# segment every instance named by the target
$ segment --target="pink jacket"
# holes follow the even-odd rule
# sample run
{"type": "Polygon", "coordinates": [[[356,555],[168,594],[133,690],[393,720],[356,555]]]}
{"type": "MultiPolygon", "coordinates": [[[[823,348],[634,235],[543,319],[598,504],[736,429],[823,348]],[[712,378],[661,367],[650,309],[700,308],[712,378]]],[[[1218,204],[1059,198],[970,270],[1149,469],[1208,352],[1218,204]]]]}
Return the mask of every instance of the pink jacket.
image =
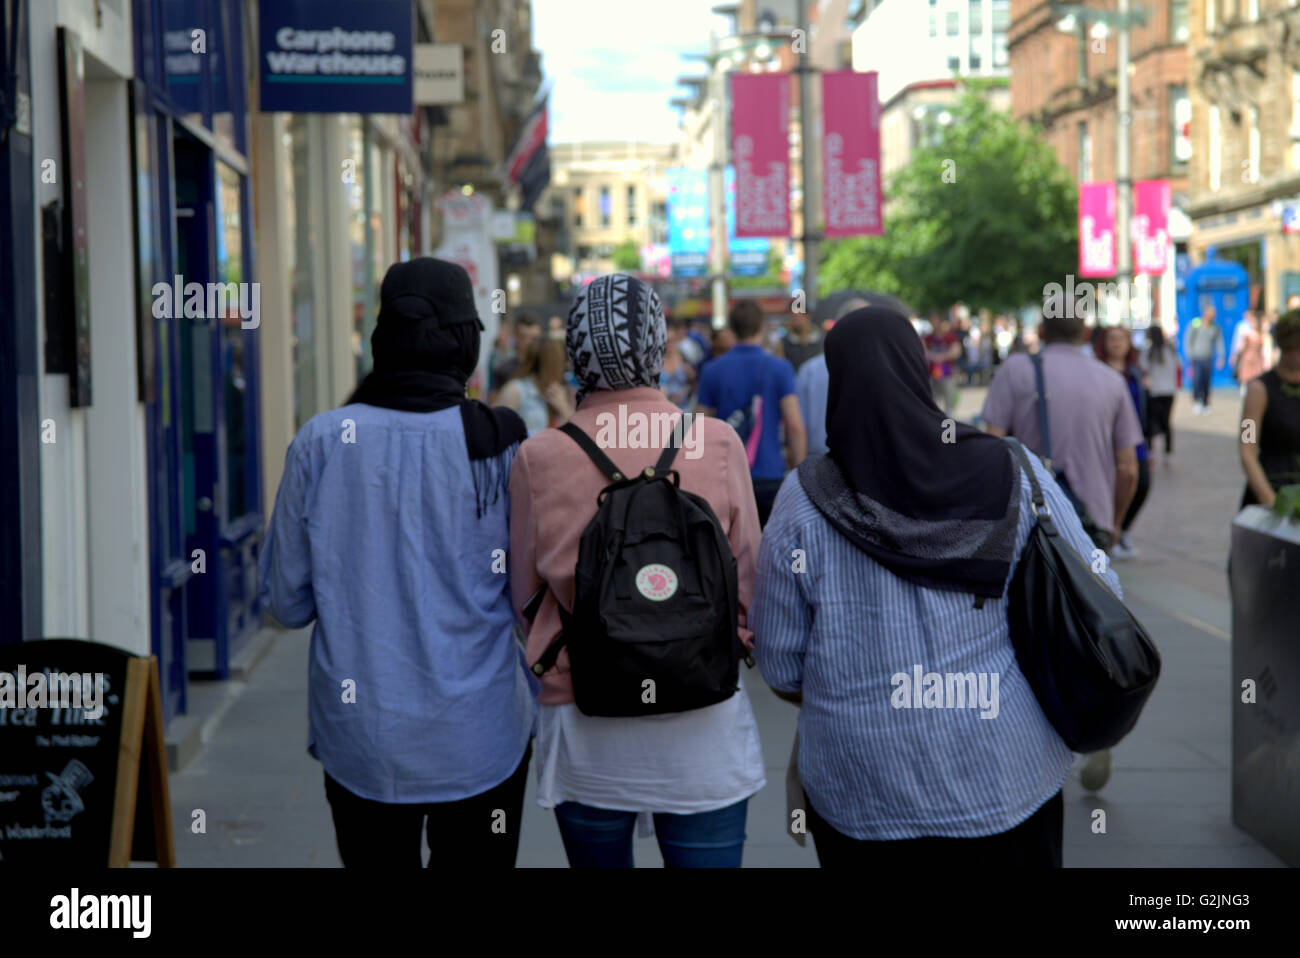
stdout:
{"type": "MultiPolygon", "coordinates": [[[[548,429],[529,438],[516,454],[510,479],[510,570],[513,607],[523,624],[522,610],[544,581],[551,585],[527,634],[526,657],[533,664],[561,629],[556,599],[571,609],[574,598],[574,575],[581,533],[596,512],[597,495],[609,482],[571,438],[556,429],[548,429]]],[[[728,424],[716,418],[699,417],[686,441],[693,442],[697,428],[702,439],[695,450],[679,449],[672,467],[679,472],[682,489],[705,497],[719,519],[737,561],[741,638],[752,648],[753,632],[745,627],[747,610],[752,598],[760,528],[746,456],[738,435],[728,424]]],[[[681,413],[657,388],[641,387],[631,389],[593,392],[582,401],[570,421],[599,441],[600,423],[618,421],[622,404],[628,414],[681,413]],[[597,421],[600,413],[609,413],[614,419],[597,421]]],[[[543,704],[573,703],[567,651],[562,651],[555,666],[543,676],[540,700],[543,704]]],[[[653,448],[608,447],[605,454],[628,475],[654,465],[663,447],[659,435],[649,439],[653,448]]]]}

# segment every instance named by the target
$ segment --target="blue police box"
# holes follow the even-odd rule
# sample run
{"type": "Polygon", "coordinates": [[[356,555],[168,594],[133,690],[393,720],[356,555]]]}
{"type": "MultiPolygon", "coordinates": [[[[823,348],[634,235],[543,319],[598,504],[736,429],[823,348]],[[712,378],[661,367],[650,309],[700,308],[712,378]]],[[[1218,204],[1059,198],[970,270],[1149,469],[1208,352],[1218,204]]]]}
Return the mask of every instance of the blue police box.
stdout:
{"type": "MultiPolygon", "coordinates": [[[[1215,307],[1216,321],[1221,328],[1224,339],[1225,361],[1232,344],[1236,328],[1249,304],[1250,283],[1248,271],[1238,263],[1217,258],[1212,247],[1207,251],[1206,261],[1188,272],[1178,296],[1177,308],[1179,325],[1178,336],[1179,354],[1185,365],[1189,362],[1185,344],[1187,332],[1204,307],[1211,304],[1215,307]]],[[[1215,370],[1212,382],[1213,386],[1229,386],[1235,384],[1230,366],[1225,362],[1225,369],[1215,370]]],[[[1185,377],[1185,385],[1190,388],[1190,377],[1185,377]]]]}

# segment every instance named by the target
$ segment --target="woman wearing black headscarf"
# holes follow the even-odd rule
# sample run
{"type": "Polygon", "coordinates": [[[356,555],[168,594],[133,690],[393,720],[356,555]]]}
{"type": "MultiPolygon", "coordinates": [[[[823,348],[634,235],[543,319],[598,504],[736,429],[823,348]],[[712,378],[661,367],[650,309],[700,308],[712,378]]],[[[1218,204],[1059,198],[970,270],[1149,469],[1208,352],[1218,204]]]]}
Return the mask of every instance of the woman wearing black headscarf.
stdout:
{"type": "MultiPolygon", "coordinates": [[[[1029,484],[1007,444],[945,415],[933,402],[923,346],[907,319],[885,308],[855,310],[837,323],[824,342],[828,368],[827,455],[811,457],[783,483],[759,552],[754,618],[759,669],[781,696],[800,703],[798,773],[806,795],[807,815],[822,866],[904,863],[919,853],[935,864],[1061,865],[1062,788],[1073,758],[1048,721],[1016,665],[1007,622],[1006,588],[1033,523],[1029,484]]],[[[1064,537],[1086,558],[1093,548],[1058,486],[1035,460],[1034,469],[1064,537]]],[[[1118,582],[1108,570],[1103,577],[1118,591],[1118,582]]]]}
{"type": "Polygon", "coordinates": [[[506,564],[509,473],[525,429],[517,414],[466,399],[465,385],[478,360],[480,328],[469,277],[461,266],[425,257],[391,266],[381,286],[381,306],[372,341],[374,368],[344,407],[315,416],[301,429],[290,448],[261,558],[260,592],[265,608],[284,625],[297,629],[315,621],[309,659],[309,752],[321,761],[343,865],[383,868],[419,866],[426,819],[432,866],[514,866],[537,688],[515,639],[506,564]]]}

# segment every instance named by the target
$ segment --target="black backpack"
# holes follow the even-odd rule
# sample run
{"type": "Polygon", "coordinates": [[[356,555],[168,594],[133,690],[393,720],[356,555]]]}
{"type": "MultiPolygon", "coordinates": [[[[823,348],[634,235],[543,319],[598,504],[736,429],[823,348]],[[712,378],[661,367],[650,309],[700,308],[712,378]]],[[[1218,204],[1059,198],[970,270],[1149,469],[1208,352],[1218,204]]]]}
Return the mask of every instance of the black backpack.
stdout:
{"type": "Polygon", "coordinates": [[[738,635],[738,593],[736,560],[716,515],[704,498],[681,490],[678,472],[669,469],[678,448],[670,442],[655,466],[628,478],[581,429],[567,423],[559,428],[576,441],[612,483],[599,492],[597,513],[582,533],[575,576],[575,601],[571,611],[558,606],[563,630],[532,668],[538,676],[553,666],[562,647],[568,647],[575,701],[580,711],[589,716],[621,717],[681,712],[720,703],[738,691],[738,660],[754,665],[738,635]]]}

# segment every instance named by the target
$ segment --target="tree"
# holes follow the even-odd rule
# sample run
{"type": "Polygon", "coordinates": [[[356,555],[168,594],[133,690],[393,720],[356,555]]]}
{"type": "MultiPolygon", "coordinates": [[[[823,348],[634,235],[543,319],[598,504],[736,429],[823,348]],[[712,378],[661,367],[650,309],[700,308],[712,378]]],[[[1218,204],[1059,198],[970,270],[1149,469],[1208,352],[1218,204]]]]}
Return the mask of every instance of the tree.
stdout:
{"type": "Polygon", "coordinates": [[[615,269],[622,272],[639,272],[642,268],[642,264],[640,252],[635,240],[628,238],[614,248],[612,255],[612,261],[615,269]]]}
{"type": "Polygon", "coordinates": [[[893,177],[886,191],[892,202],[886,217],[886,235],[829,242],[821,269],[823,295],[836,289],[858,287],[893,293],[922,311],[944,308],[957,301],[1007,312],[1042,299],[1044,286],[1074,271],[1077,260],[1077,188],[1037,130],[993,108],[986,99],[969,90],[951,110],[952,123],[939,128],[936,140],[915,150],[910,163],[893,177]]]}

